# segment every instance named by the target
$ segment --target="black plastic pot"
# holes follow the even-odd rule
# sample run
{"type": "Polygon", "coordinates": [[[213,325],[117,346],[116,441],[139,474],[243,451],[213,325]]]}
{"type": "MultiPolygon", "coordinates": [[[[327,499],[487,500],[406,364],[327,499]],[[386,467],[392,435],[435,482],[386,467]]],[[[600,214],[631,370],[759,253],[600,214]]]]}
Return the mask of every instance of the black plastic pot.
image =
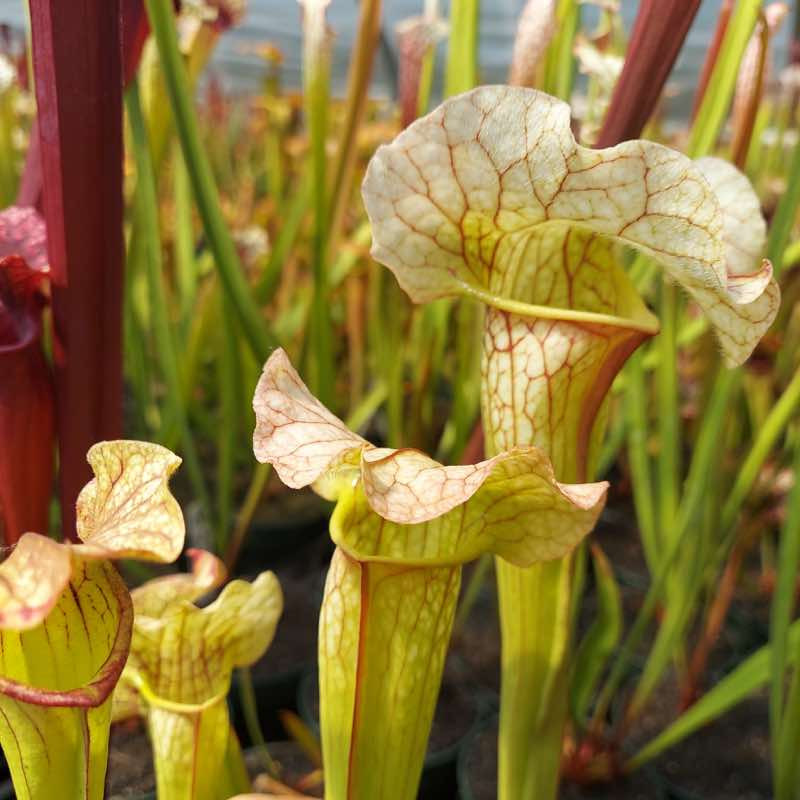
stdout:
{"type": "Polygon", "coordinates": [[[283,496],[270,509],[269,515],[255,520],[248,531],[246,539],[238,559],[237,570],[249,573],[271,567],[327,534],[331,505],[309,492],[283,496]]]}
{"type": "MultiPolygon", "coordinates": [[[[446,746],[428,753],[425,760],[417,800],[448,800],[458,797],[456,767],[460,751],[464,743],[470,739],[474,732],[481,727],[491,705],[491,698],[475,692],[472,696],[474,706],[472,720],[468,728],[460,738],[446,746]]],[[[309,669],[303,677],[300,683],[297,702],[298,712],[305,723],[319,735],[318,696],[318,679],[316,669],[309,669]]]]}

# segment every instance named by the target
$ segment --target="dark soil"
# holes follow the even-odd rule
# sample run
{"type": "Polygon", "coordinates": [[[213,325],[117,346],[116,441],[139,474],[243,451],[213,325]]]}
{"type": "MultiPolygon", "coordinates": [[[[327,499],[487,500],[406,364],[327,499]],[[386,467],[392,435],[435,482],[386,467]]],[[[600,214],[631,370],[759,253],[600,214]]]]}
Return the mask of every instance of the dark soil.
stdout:
{"type": "Polygon", "coordinates": [[[112,726],[109,747],[109,757],[106,784],[106,796],[108,800],[120,800],[124,798],[137,797],[155,790],[155,777],[150,742],[143,724],[138,721],[127,721],[122,723],[112,726]]]}
{"type": "Polygon", "coordinates": [[[253,526],[239,561],[240,569],[244,567],[243,577],[252,578],[263,570],[272,570],[278,578],[284,595],[284,612],[278,624],[275,637],[267,652],[252,668],[253,677],[274,676],[316,662],[317,628],[325,578],[333,547],[327,535],[327,505],[308,492],[291,492],[271,499],[261,517],[253,526]]]}
{"type": "MultiPolygon", "coordinates": [[[[497,727],[495,722],[481,730],[470,739],[459,761],[459,779],[462,790],[461,800],[496,800],[497,786],[497,727]]],[[[600,786],[584,791],[575,786],[566,785],[561,788],[561,800],[652,800],[656,800],[652,784],[641,776],[637,775],[628,780],[618,782],[610,786],[600,786]]]]}
{"type": "MultiPolygon", "coordinates": [[[[281,781],[289,787],[294,787],[306,780],[314,768],[308,757],[294,741],[278,741],[269,743],[268,748],[269,754],[277,766],[281,781]]],[[[245,753],[245,757],[252,774],[263,771],[261,761],[258,753],[251,750],[245,753]]],[[[268,785],[261,786],[262,782],[266,783],[263,775],[256,775],[254,779],[254,791],[269,791],[268,785]]],[[[303,793],[316,796],[321,795],[322,789],[316,784],[303,793]]]]}

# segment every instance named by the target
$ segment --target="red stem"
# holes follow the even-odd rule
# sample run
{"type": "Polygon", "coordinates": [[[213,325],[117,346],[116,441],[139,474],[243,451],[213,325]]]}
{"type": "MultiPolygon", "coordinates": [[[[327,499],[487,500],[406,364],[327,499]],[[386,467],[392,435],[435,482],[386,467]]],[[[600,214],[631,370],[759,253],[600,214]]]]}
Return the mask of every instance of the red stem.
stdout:
{"type": "Polygon", "coordinates": [[[20,346],[4,346],[0,342],[0,363],[3,377],[0,381],[0,489],[0,530],[3,545],[13,545],[25,531],[35,531],[44,533],[48,532],[49,500],[52,492],[54,419],[51,378],[38,335],[32,334],[27,343],[20,346]]]}
{"type": "MultiPolygon", "coordinates": [[[[757,62],[755,66],[755,73],[751,75],[747,87],[747,96],[738,103],[734,100],[733,126],[734,130],[731,146],[731,160],[740,170],[744,170],[755,124],[756,119],[763,95],[766,72],[770,32],[762,13],[761,18],[756,28],[756,36],[758,36],[758,45],[757,62]]],[[[752,68],[752,64],[740,65],[740,82],[742,79],[743,69],[752,68]]]]}
{"type": "Polygon", "coordinates": [[[638,137],[652,114],[661,95],[663,87],[679,53],[700,4],[700,0],[642,0],[631,35],[622,72],[616,85],[604,123],[596,144],[598,148],[613,146],[620,142],[638,137]]]}
{"type": "Polygon", "coordinates": [[[31,129],[25,163],[19,186],[16,205],[24,207],[28,206],[35,207],[38,211],[42,211],[41,197],[42,187],[42,178],[38,121],[34,119],[31,129]]]}
{"type": "Polygon", "coordinates": [[[122,427],[121,317],[123,261],[122,212],[122,86],[120,0],[30,0],[33,41],[33,59],[39,120],[44,213],[47,225],[48,249],[52,277],[55,336],[54,348],[60,469],[60,492],[63,530],[70,538],[74,532],[74,505],[79,490],[91,476],[85,457],[90,445],[99,440],[120,437],[122,427]]]}
{"type": "Polygon", "coordinates": [[[150,32],[149,22],[143,0],[121,0],[121,40],[124,84],[126,88],[136,73],[144,45],[150,32]]]}

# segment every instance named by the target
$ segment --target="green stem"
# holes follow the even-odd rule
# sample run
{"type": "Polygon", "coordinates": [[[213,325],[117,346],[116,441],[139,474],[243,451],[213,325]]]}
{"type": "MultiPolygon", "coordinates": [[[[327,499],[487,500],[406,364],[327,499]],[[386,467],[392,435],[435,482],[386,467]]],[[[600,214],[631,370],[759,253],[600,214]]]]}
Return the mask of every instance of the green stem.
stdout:
{"type": "Polygon", "coordinates": [[[729,541],[728,533],[733,527],[743,503],[768,455],[800,405],[800,369],[798,369],[781,396],[772,408],[769,415],[757,433],[756,438],[738,472],[732,488],[723,507],[721,517],[721,529],[726,537],[725,542],[729,541]]]}
{"type": "Polygon", "coordinates": [[[625,410],[629,419],[628,440],[628,454],[631,472],[636,515],[647,563],[652,572],[658,562],[658,530],[656,519],[648,441],[647,393],[644,369],[644,355],[639,351],[632,356],[625,373],[628,380],[625,410]]]}
{"type": "Polygon", "coordinates": [[[662,328],[657,343],[660,357],[656,375],[657,380],[659,447],[657,463],[659,509],[659,539],[663,542],[672,534],[678,502],[680,475],[680,448],[681,444],[677,376],[677,343],[676,339],[679,298],[676,286],[665,279],[662,285],[661,312],[660,316],[662,328]]]}
{"type": "Polygon", "coordinates": [[[237,679],[239,695],[247,731],[253,745],[256,749],[265,771],[274,778],[279,779],[280,773],[279,768],[271,756],[259,721],[256,697],[250,667],[237,669],[237,679]]]}
{"type": "Polygon", "coordinates": [[[217,380],[220,402],[221,423],[218,427],[217,504],[217,553],[224,553],[227,546],[232,513],[236,455],[239,438],[241,417],[239,413],[236,388],[242,384],[241,368],[238,362],[239,349],[229,300],[223,293],[218,297],[222,329],[218,338],[217,380]]]}
{"type": "Polygon", "coordinates": [[[565,661],[569,638],[571,558],[520,569],[498,558],[495,562],[497,577],[502,639],[501,670],[501,709],[499,725],[498,780],[498,800],[548,800],[557,797],[564,726],[568,701],[565,661]]]}
{"type": "Polygon", "coordinates": [[[327,154],[330,60],[330,47],[326,28],[324,4],[309,4],[304,7],[303,78],[305,106],[310,142],[310,170],[312,190],[313,229],[312,238],[312,260],[313,290],[311,310],[309,352],[311,357],[310,384],[315,394],[325,406],[333,405],[334,367],[331,325],[328,302],[329,288],[328,284],[327,245],[329,225],[327,188],[327,154]]]}
{"type": "Polygon", "coordinates": [[[480,7],[479,0],[452,0],[450,12],[450,36],[448,44],[445,78],[445,96],[451,96],[474,88],[478,82],[478,70],[477,65],[479,28],[478,24],[480,7]]]}
{"type": "Polygon", "coordinates": [[[796,217],[798,206],[800,202],[800,141],[795,145],[788,173],[786,177],[786,189],[781,195],[776,211],[770,226],[766,257],[772,262],[776,276],[782,273],[785,263],[785,253],[796,217]]]}
{"type": "Polygon", "coordinates": [[[208,159],[201,142],[186,70],[178,45],[171,0],[145,0],[151,27],[159,53],[178,135],[205,233],[224,287],[237,313],[244,333],[256,357],[263,362],[277,343],[267,327],[254,298],[240,262],[234,242],[221,211],[217,189],[208,159]]]}
{"type": "Polygon", "coordinates": [[[780,549],[777,584],[771,610],[770,639],[772,650],[772,678],[770,696],[770,731],[776,796],[777,800],[794,800],[793,789],[798,784],[790,779],[797,771],[796,756],[800,742],[800,672],[795,667],[788,695],[788,702],[784,710],[786,670],[789,659],[789,633],[794,609],[798,570],[800,566],[800,442],[795,447],[793,469],[795,484],[789,497],[787,518],[781,533],[780,549]]]}
{"type": "Polygon", "coordinates": [[[185,399],[180,382],[180,370],[167,307],[162,265],[156,187],[137,83],[135,78],[125,95],[125,102],[131,127],[134,156],[137,168],[136,203],[145,227],[149,232],[146,242],[145,257],[153,328],[162,375],[167,387],[166,399],[172,416],[176,421],[180,432],[183,454],[195,494],[210,522],[212,518],[210,501],[193,436],[188,421],[185,399]]]}

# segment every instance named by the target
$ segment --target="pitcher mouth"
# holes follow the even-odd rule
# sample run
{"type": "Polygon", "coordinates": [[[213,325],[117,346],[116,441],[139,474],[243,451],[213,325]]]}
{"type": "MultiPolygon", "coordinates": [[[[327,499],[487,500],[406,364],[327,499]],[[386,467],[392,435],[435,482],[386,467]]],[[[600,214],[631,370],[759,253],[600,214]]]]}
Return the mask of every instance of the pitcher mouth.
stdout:
{"type": "Polygon", "coordinates": [[[109,564],[105,572],[114,595],[120,606],[120,614],[118,626],[107,657],[86,685],[64,690],[56,690],[32,686],[13,679],[0,677],[0,693],[12,699],[33,705],[52,707],[68,707],[91,708],[98,707],[109,698],[118,681],[127,660],[132,633],[133,619],[133,605],[127,589],[121,577],[114,566],[109,564]]]}
{"type": "Polygon", "coordinates": [[[658,319],[650,313],[638,319],[582,310],[532,304],[499,296],[470,284],[463,282],[461,284],[463,293],[476,299],[488,306],[523,317],[555,320],[573,323],[579,325],[595,325],[630,330],[649,336],[656,335],[660,329],[658,319]]]}

